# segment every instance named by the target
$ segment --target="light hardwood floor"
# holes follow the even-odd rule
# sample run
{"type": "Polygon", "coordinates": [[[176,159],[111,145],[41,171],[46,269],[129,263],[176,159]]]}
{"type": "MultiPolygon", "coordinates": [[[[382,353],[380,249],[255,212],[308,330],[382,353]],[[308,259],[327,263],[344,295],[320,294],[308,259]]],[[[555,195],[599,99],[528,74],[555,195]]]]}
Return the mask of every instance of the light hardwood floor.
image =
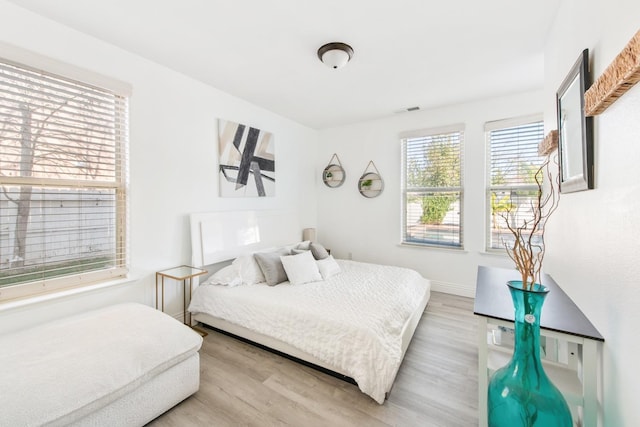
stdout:
{"type": "Polygon", "coordinates": [[[382,426],[435,426],[468,427],[477,425],[477,363],[476,322],[473,316],[473,299],[433,292],[431,299],[413,338],[388,399],[382,406],[359,391],[356,386],[266,351],[210,330],[201,350],[201,384],[198,392],[152,422],[150,426],[382,426]]]}

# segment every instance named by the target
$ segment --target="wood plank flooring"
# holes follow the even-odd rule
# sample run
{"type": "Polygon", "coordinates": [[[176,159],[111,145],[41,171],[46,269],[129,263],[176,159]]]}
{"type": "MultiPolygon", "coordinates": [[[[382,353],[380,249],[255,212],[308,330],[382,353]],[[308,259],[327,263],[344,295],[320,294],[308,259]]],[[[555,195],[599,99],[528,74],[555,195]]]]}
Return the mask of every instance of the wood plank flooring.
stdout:
{"type": "Polygon", "coordinates": [[[431,299],[417,329],[389,397],[382,406],[359,391],[356,386],[251,345],[210,330],[201,350],[201,384],[198,392],[149,424],[154,427],[175,426],[411,426],[463,427],[477,426],[477,365],[476,322],[473,313],[473,299],[433,292],[431,299]]]}

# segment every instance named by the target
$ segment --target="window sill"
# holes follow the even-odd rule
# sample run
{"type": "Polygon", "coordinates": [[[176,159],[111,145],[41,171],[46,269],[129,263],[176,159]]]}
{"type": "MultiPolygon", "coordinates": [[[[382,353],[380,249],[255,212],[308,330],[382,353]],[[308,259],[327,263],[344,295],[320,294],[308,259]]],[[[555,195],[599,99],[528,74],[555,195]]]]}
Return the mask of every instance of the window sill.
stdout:
{"type": "Polygon", "coordinates": [[[462,248],[447,247],[431,245],[427,245],[407,243],[400,243],[396,245],[404,248],[408,248],[423,249],[441,251],[454,253],[459,254],[466,254],[469,252],[462,248]]]}
{"type": "Polygon", "coordinates": [[[141,277],[129,275],[128,277],[105,281],[99,283],[78,287],[65,289],[44,294],[6,301],[0,303],[0,313],[6,311],[41,303],[54,301],[59,299],[81,294],[93,292],[101,290],[130,284],[139,280],[141,277]]]}

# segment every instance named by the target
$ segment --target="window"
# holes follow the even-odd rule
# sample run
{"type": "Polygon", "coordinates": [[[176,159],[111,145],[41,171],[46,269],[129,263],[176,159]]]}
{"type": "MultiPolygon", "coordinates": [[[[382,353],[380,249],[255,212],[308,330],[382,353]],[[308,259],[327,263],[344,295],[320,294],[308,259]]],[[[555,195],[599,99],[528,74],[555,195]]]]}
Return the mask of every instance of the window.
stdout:
{"type": "Polygon", "coordinates": [[[126,274],[126,257],[127,115],[128,103],[126,97],[89,85],[6,61],[0,62],[0,300],[22,297],[65,287],[82,285],[126,274]]]}
{"type": "Polygon", "coordinates": [[[486,123],[485,128],[488,147],[489,161],[489,171],[487,195],[488,217],[487,250],[503,249],[506,245],[512,245],[513,237],[507,228],[507,220],[514,224],[520,224],[532,215],[531,204],[536,196],[538,188],[535,178],[535,174],[545,160],[538,153],[538,146],[544,135],[544,128],[540,116],[506,120],[486,123]]]}
{"type": "Polygon", "coordinates": [[[403,184],[402,193],[403,221],[401,243],[406,244],[459,248],[463,248],[462,229],[462,210],[463,190],[462,161],[463,125],[449,127],[402,133],[403,184]]]}

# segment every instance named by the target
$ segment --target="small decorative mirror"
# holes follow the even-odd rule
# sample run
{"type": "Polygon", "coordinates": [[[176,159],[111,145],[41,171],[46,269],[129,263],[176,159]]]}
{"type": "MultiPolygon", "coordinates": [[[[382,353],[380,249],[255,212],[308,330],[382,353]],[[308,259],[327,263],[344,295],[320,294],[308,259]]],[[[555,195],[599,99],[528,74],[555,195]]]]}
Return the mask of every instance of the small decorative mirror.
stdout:
{"type": "Polygon", "coordinates": [[[373,161],[370,161],[362,176],[360,178],[358,182],[358,189],[361,195],[367,198],[373,198],[380,195],[384,188],[384,183],[373,161]]]}
{"type": "Polygon", "coordinates": [[[329,163],[325,168],[323,172],[323,180],[324,184],[331,188],[339,187],[344,183],[346,176],[345,172],[337,155],[334,153],[329,163]]]}
{"type": "Polygon", "coordinates": [[[560,189],[562,193],[575,192],[594,188],[593,159],[593,130],[592,117],[585,117],[585,108],[584,95],[590,81],[588,67],[588,49],[585,49],[576,62],[558,90],[557,95],[557,111],[560,169],[560,189]]]}

